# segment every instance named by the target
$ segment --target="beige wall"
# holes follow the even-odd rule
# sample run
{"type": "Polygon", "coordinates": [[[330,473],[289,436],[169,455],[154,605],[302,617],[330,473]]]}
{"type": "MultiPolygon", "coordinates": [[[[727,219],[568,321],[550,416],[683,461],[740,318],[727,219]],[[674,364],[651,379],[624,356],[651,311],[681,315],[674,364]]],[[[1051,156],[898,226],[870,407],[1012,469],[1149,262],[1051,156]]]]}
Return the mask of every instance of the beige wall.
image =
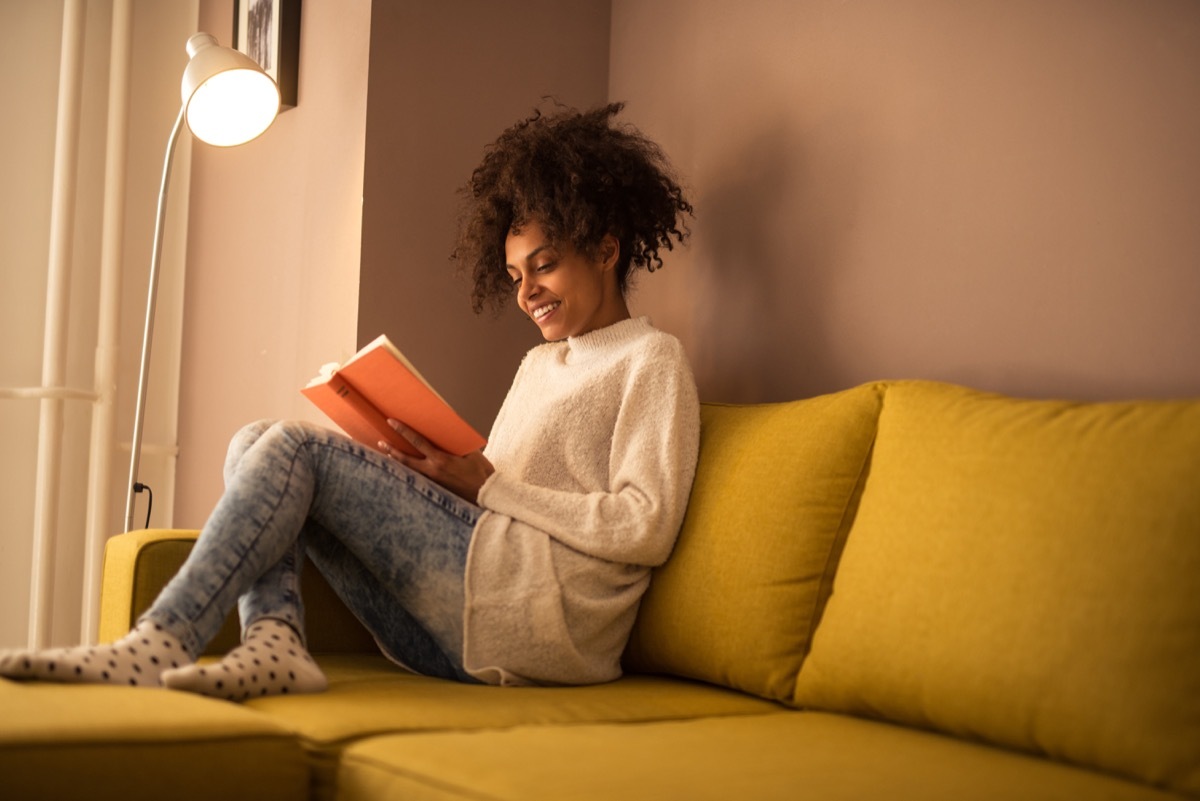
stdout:
{"type": "MultiPolygon", "coordinates": [[[[41,4],[0,4],[0,66],[7,74],[22,73],[26,81],[6,81],[2,90],[6,108],[22,107],[22,125],[4,124],[0,131],[0,167],[6,188],[0,195],[0,334],[5,345],[0,351],[0,387],[31,387],[40,384],[52,188],[59,42],[62,26],[62,8],[41,4]],[[27,94],[15,95],[19,88],[26,88],[27,94]]],[[[0,538],[0,648],[26,643],[30,583],[39,405],[35,400],[0,400],[0,439],[5,455],[0,484],[0,502],[5,510],[0,538]]]]}
{"type": "MultiPolygon", "coordinates": [[[[21,76],[0,86],[3,107],[11,111],[0,130],[0,306],[0,388],[33,387],[41,384],[47,287],[63,4],[32,0],[0,1],[0,63],[8,74],[21,76]]],[[[187,61],[183,45],[195,26],[195,0],[168,3],[136,0],[131,5],[130,67],[123,199],[117,196],[114,236],[121,287],[120,359],[116,387],[116,440],[106,452],[111,482],[107,511],[98,510],[101,530],[117,532],[122,525],[135,391],[155,206],[165,144],[179,106],[179,77],[187,61]]],[[[84,45],[71,262],[66,384],[85,391],[95,388],[105,187],[112,4],[86,3],[84,45]]],[[[5,455],[0,480],[0,648],[26,643],[32,567],[35,493],[38,458],[39,401],[0,399],[0,447],[5,455]]],[[[155,524],[171,523],[171,460],[164,455],[173,446],[180,313],[188,179],[186,143],[176,155],[172,202],[168,213],[152,386],[141,478],[155,487],[155,524]]],[[[75,400],[65,403],[61,463],[57,486],[55,563],[49,637],[54,644],[79,642],[84,627],[81,618],[92,404],[75,400]]]]}
{"type": "Polygon", "coordinates": [[[1184,0],[750,0],[614,0],[610,94],[629,101],[628,116],[661,142],[689,179],[698,210],[693,247],[643,283],[637,306],[685,339],[706,400],[778,401],[892,376],[943,379],[1006,392],[1098,398],[1200,394],[1200,225],[1200,4],[1184,0]]]}
{"type": "MultiPolygon", "coordinates": [[[[303,5],[298,106],[282,113],[264,136],[241,147],[222,150],[195,143],[180,404],[180,451],[175,524],[184,528],[202,525],[221,491],[221,468],[228,439],[241,426],[259,418],[320,418],[298,391],[323,363],[344,358],[355,350],[370,22],[370,0],[310,0],[303,5]]],[[[228,44],[232,29],[232,4],[224,0],[202,0],[199,26],[228,44]]]]}
{"type": "Polygon", "coordinates": [[[471,0],[453,3],[377,2],[373,11],[361,283],[358,335],[360,345],[386,332],[448,400],[486,436],[523,353],[540,339],[535,327],[512,308],[498,318],[470,311],[468,288],[448,258],[454,240],[458,188],[464,184],[483,155],[484,147],[508,126],[529,114],[542,97],[551,96],[568,105],[589,106],[605,102],[608,76],[609,0],[523,0],[520,4],[471,0]]]}

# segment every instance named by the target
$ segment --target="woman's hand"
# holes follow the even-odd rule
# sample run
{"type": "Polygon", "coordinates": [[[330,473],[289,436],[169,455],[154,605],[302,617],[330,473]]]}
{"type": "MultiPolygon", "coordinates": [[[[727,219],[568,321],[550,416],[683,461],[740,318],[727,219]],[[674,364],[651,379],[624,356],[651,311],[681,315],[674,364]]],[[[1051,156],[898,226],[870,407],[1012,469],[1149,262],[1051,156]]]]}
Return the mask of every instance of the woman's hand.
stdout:
{"type": "Polygon", "coordinates": [[[424,475],[459,496],[473,503],[477,503],[479,490],[496,469],[481,452],[476,451],[460,457],[442,450],[415,431],[396,420],[389,419],[388,423],[424,457],[415,457],[393,448],[381,440],[378,444],[382,451],[402,464],[424,475]]]}

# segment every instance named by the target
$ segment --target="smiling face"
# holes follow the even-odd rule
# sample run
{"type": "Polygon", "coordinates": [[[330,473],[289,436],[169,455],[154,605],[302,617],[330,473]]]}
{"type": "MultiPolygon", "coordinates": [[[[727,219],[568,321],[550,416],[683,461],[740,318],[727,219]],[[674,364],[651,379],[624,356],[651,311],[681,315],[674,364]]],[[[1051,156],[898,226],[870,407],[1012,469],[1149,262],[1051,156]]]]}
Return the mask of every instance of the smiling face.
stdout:
{"type": "Polygon", "coordinates": [[[601,242],[596,260],[589,258],[568,244],[556,244],[549,241],[539,224],[530,221],[523,228],[510,230],[505,243],[506,269],[517,288],[517,304],[538,326],[547,342],[581,335],[629,318],[630,314],[618,286],[616,267],[619,248],[614,237],[606,236],[601,242]]]}

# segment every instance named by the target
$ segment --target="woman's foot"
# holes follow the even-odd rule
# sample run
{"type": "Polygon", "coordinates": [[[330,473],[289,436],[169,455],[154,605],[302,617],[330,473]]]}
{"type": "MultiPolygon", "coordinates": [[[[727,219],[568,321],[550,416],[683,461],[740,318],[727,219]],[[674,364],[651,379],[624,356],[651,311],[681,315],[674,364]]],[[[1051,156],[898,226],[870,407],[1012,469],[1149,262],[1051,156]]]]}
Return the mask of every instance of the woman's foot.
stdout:
{"type": "Polygon", "coordinates": [[[168,671],[163,676],[163,683],[169,688],[189,691],[217,698],[237,701],[269,695],[321,692],[327,687],[327,679],[303,646],[297,633],[287,624],[276,619],[264,618],[253,623],[247,631],[243,644],[230,652],[218,664],[192,665],[168,671]]]}
{"type": "Polygon", "coordinates": [[[49,681],[73,683],[104,683],[131,686],[161,686],[161,675],[164,671],[191,664],[193,660],[176,637],[154,622],[144,621],[124,637],[111,644],[50,649],[37,651],[17,650],[0,653],[0,675],[11,679],[49,681]]]}

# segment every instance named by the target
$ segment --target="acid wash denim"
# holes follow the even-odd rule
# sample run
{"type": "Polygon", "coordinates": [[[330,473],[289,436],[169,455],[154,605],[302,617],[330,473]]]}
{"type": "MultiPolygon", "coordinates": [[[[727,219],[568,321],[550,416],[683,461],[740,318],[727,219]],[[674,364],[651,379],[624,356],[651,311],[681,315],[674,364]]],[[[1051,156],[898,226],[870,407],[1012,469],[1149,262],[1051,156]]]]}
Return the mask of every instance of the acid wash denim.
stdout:
{"type": "Polygon", "coordinates": [[[473,682],[462,666],[465,561],[474,525],[482,510],[394,460],[334,432],[307,423],[263,421],[244,427],[230,443],[224,471],[226,488],[187,560],[142,618],[164,625],[195,656],[216,635],[229,612],[237,605],[243,630],[262,617],[287,621],[303,636],[303,607],[298,577],[306,552],[341,599],[373,635],[387,656],[417,673],[473,682]]]}

